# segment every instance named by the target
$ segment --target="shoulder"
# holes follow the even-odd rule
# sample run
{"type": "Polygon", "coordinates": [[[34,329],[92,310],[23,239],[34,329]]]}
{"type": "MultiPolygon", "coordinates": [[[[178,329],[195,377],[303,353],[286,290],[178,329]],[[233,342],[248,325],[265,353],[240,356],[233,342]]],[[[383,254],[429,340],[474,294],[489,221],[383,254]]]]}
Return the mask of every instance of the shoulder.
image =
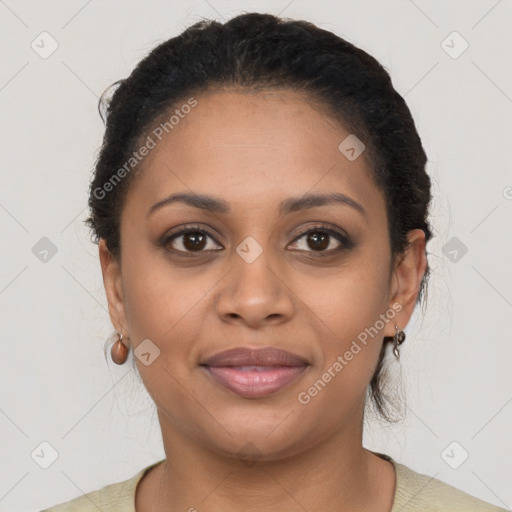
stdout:
{"type": "Polygon", "coordinates": [[[162,461],[158,461],[142,469],[131,478],[120,482],[110,484],[99,489],[79,496],[69,501],[55,505],[39,512],[98,512],[99,509],[103,512],[135,512],[135,493],[138,482],[141,480],[145,472],[162,461]]]}
{"type": "Polygon", "coordinates": [[[395,467],[397,480],[396,485],[395,498],[391,512],[442,512],[501,512],[507,509],[492,505],[437,479],[414,471],[406,466],[390,459],[395,467]]]}

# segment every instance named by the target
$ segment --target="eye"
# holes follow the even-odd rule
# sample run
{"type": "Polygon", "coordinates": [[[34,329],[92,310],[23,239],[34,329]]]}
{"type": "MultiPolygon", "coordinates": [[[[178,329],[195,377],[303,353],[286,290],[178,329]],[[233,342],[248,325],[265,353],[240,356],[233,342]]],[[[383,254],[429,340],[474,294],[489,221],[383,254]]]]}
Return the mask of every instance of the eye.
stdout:
{"type": "Polygon", "coordinates": [[[209,232],[202,228],[198,227],[186,227],[180,229],[172,234],[165,236],[161,243],[164,246],[171,246],[172,250],[184,253],[199,252],[203,252],[211,250],[219,250],[218,247],[222,248],[209,232]],[[215,243],[208,242],[208,239],[213,242],[215,243]]]}
{"type": "MultiPolygon", "coordinates": [[[[315,226],[304,231],[295,239],[289,247],[296,246],[294,249],[299,251],[314,252],[318,253],[317,256],[327,256],[345,249],[350,249],[353,245],[347,235],[342,232],[323,226],[315,226]]],[[[193,253],[197,253],[222,250],[223,248],[211,234],[210,232],[198,226],[185,226],[163,237],[159,244],[164,247],[169,247],[169,250],[185,255],[193,253]]]]}
{"type": "Polygon", "coordinates": [[[327,253],[330,254],[350,247],[351,244],[347,236],[340,232],[323,226],[317,226],[304,231],[293,243],[297,245],[296,249],[311,252],[327,253]]]}

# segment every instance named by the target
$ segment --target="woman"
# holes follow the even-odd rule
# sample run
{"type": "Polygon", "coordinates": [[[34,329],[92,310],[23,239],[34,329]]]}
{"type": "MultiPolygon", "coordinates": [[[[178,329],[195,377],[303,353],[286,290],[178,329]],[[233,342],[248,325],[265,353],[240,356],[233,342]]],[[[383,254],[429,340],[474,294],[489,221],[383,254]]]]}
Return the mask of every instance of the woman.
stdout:
{"type": "Polygon", "coordinates": [[[431,237],[428,216],[431,182],[425,171],[426,156],[407,105],[393,87],[389,75],[374,58],[335,35],[304,21],[286,21],[270,15],[249,13],[223,23],[201,21],[154,49],[118,87],[108,105],[106,131],[91,187],[89,224],[99,245],[99,254],[111,319],[119,337],[110,352],[115,363],[124,364],[131,349],[140,376],[157,407],[166,458],[142,469],[136,476],[49,509],[53,512],[98,510],[132,512],[244,510],[371,511],[380,512],[453,510],[504,511],[362,446],[363,418],[368,399],[382,416],[389,420],[382,372],[389,341],[397,360],[407,325],[423,291],[428,273],[426,244],[431,237]]]}

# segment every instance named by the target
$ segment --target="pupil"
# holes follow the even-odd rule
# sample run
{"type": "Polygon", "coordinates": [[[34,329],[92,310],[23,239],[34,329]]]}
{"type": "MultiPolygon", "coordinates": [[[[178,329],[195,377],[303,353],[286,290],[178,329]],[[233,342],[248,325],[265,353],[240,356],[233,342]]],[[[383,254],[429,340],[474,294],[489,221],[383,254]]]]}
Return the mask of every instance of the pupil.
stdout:
{"type": "Polygon", "coordinates": [[[185,235],[184,240],[184,246],[189,250],[195,250],[204,248],[205,235],[201,233],[190,233],[185,235]]]}
{"type": "Polygon", "coordinates": [[[315,233],[308,235],[308,243],[313,241],[313,246],[310,245],[310,248],[317,250],[320,249],[324,249],[328,247],[328,239],[329,235],[327,234],[315,233]]]}

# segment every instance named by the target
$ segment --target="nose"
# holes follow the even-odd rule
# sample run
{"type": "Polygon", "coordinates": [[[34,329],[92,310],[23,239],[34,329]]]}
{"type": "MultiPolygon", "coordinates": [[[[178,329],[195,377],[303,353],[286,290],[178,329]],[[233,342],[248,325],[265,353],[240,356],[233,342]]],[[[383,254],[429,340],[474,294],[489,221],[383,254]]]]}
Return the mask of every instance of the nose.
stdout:
{"type": "Polygon", "coordinates": [[[286,282],[286,275],[276,258],[267,257],[269,250],[264,250],[254,261],[248,262],[237,254],[233,255],[233,268],[222,281],[222,287],[218,290],[217,305],[217,314],[222,321],[235,324],[243,324],[251,328],[260,328],[269,325],[277,325],[289,321],[294,315],[296,308],[296,304],[290,284],[286,282]]]}

